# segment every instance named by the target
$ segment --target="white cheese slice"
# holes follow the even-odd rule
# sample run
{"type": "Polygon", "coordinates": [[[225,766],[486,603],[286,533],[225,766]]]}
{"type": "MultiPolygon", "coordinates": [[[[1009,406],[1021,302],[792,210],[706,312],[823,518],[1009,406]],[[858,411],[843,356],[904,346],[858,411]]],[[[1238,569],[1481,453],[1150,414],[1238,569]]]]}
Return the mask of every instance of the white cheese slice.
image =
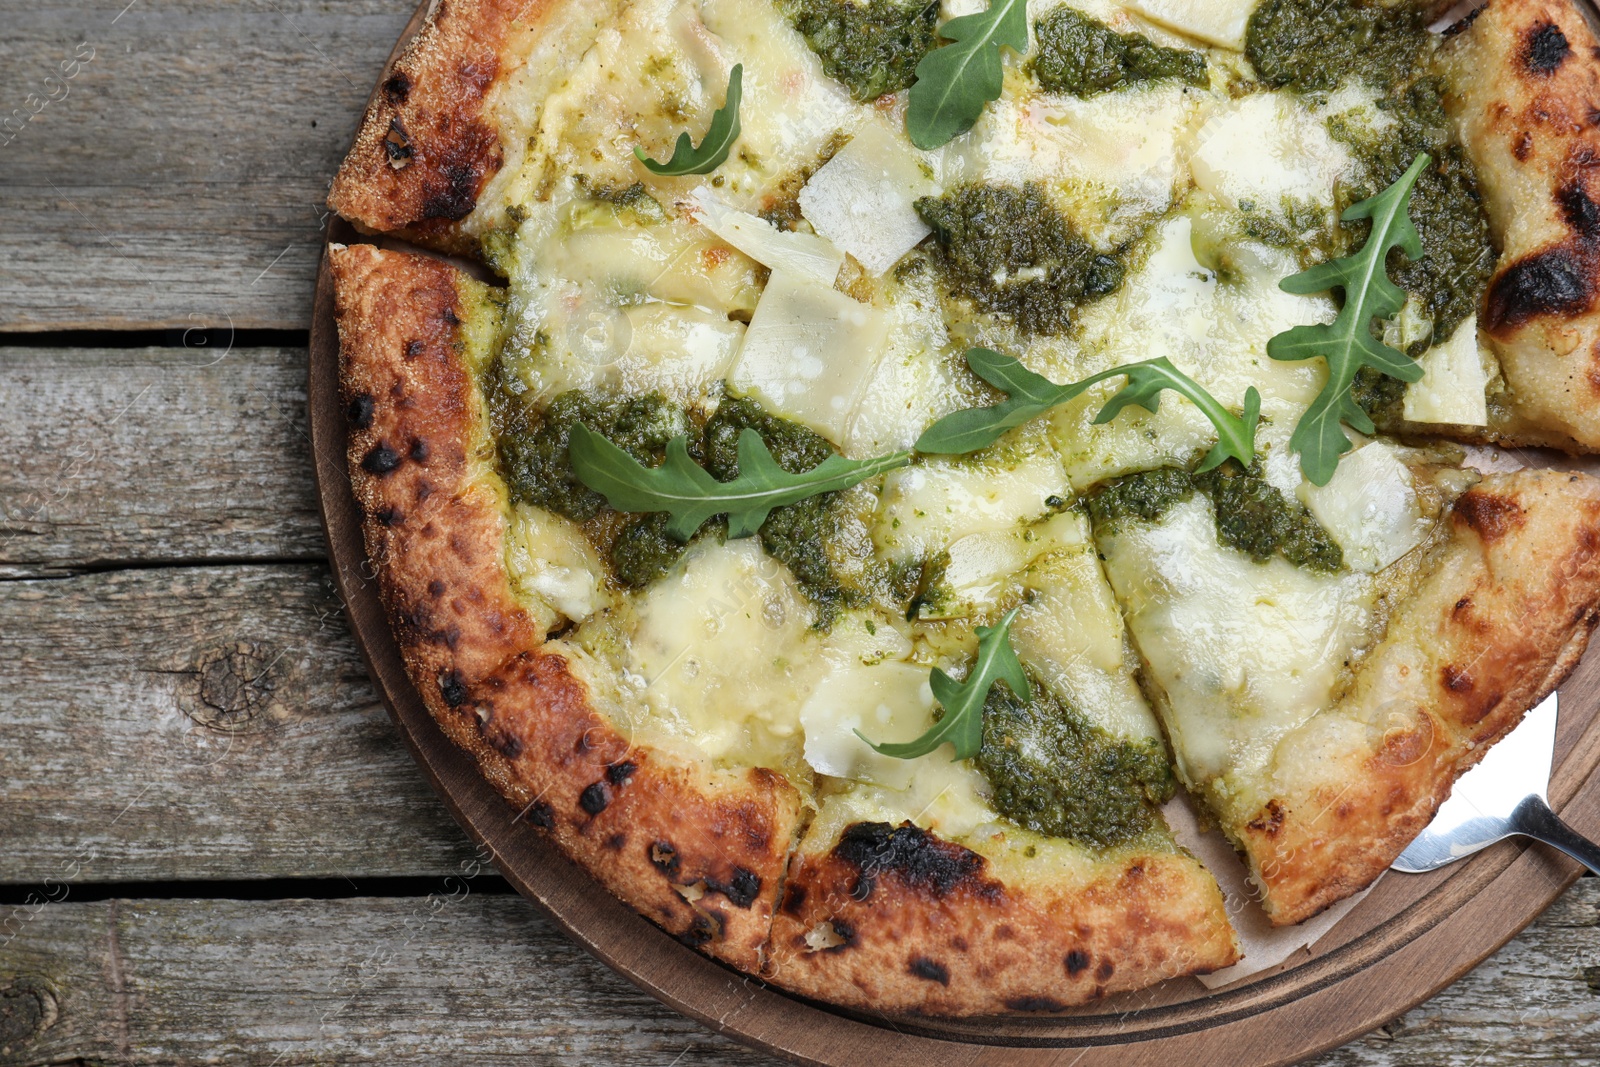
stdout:
{"type": "Polygon", "coordinates": [[[1285,199],[1315,203],[1330,202],[1335,181],[1349,170],[1351,160],[1347,149],[1327,132],[1324,113],[1286,93],[1255,93],[1221,106],[1198,131],[1190,166],[1197,186],[1233,208],[1279,211],[1285,199]]]}
{"type": "Polygon", "coordinates": [[[1266,765],[1279,738],[1327,706],[1347,658],[1368,639],[1372,615],[1372,578],[1354,571],[1323,575],[1275,558],[1262,564],[1218,542],[1210,501],[1197,493],[1171,508],[1159,525],[1128,521],[1121,530],[1101,538],[1107,573],[1152,680],[1167,695],[1166,724],[1187,781],[1204,784],[1233,770],[1248,773],[1266,765]]]}
{"type": "Polygon", "coordinates": [[[1403,400],[1403,415],[1408,421],[1473,426],[1487,426],[1486,389],[1489,377],[1478,346],[1476,316],[1463,322],[1445,343],[1430,348],[1418,360],[1424,371],[1423,379],[1408,385],[1403,400]]]}
{"type": "Polygon", "coordinates": [[[700,224],[746,255],[775,271],[779,270],[828,287],[833,285],[845,256],[827,237],[809,233],[781,231],[760,217],[732,209],[706,188],[702,186],[692,194],[689,202],[700,224]]]}
{"type": "Polygon", "coordinates": [[[1129,7],[1159,24],[1191,37],[1237,51],[1243,51],[1248,20],[1260,0],[1124,0],[1129,7]]]}
{"type": "Polygon", "coordinates": [[[808,426],[837,444],[844,443],[862,386],[870,378],[886,345],[886,323],[883,313],[841,293],[786,271],[775,269],[752,318],[729,382],[736,390],[753,396],[773,411],[808,426]]]}
{"type": "Polygon", "coordinates": [[[937,192],[930,172],[909,143],[875,123],[862,127],[852,140],[810,178],[797,197],[802,213],[815,230],[854,257],[871,274],[883,274],[931,231],[914,209],[915,199],[937,192]]]}
{"type": "Polygon", "coordinates": [[[1298,496],[1344,552],[1345,562],[1354,569],[1374,574],[1417,547],[1427,535],[1430,525],[1421,512],[1411,472],[1402,460],[1398,448],[1384,441],[1372,440],[1342,458],[1331,480],[1321,488],[1305,481],[1298,488],[1298,496]]]}

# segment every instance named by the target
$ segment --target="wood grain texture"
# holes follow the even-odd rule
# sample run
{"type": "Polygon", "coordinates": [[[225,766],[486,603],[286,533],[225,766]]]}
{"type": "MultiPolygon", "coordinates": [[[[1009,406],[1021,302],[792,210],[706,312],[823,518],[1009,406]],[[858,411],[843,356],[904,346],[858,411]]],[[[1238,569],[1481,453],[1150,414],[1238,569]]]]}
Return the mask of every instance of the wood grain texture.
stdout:
{"type": "Polygon", "coordinates": [[[177,560],[323,559],[326,551],[309,482],[310,445],[305,426],[305,349],[232,349],[224,347],[109,349],[0,348],[0,395],[8,400],[0,428],[0,540],[0,578],[68,572],[81,567],[177,560]]]}
{"type": "Polygon", "coordinates": [[[46,878],[91,881],[448,874],[471,850],[405,752],[374,695],[321,564],[137,570],[0,583],[0,883],[36,883],[46,878]]]}
{"type": "Polygon", "coordinates": [[[0,219],[0,330],[217,326],[305,328],[321,239],[328,183],[352,136],[383,61],[411,13],[411,4],[380,0],[186,0],[65,6],[3,0],[0,9],[0,219]]]}
{"type": "MultiPolygon", "coordinates": [[[[190,1065],[219,1062],[280,1066],[398,1062],[488,1065],[534,1062],[549,1067],[775,1066],[776,1060],[735,1046],[636,991],[574,945],[521,898],[475,894],[464,877],[433,898],[258,902],[186,900],[51,904],[36,912],[0,913],[0,1066],[26,1067],[66,1062],[190,1065]]],[[[1593,1062],[1600,1045],[1600,998],[1591,986],[1600,960],[1600,880],[1585,879],[1525,933],[1452,989],[1372,1035],[1309,1062],[1314,1067],[1450,1067],[1593,1062]]]]}

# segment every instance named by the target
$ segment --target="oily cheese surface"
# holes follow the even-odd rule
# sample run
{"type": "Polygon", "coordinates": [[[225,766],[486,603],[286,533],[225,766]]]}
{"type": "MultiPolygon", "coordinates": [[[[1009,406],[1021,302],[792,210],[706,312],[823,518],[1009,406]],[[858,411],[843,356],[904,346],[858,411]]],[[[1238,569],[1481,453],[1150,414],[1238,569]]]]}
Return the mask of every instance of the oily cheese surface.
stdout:
{"type": "MultiPolygon", "coordinates": [[[[1016,609],[1012,640],[1040,700],[1070,716],[1085,753],[1174,751],[1176,772],[1247,856],[1274,922],[1295,922],[1367,885],[1425,822],[1459,775],[1576,661],[1594,621],[1595,484],[1523,473],[1472,486],[1453,455],[1362,439],[1326,487],[1302,479],[1287,434],[1326,381],[1321,363],[1271,360],[1269,338],[1339,311],[1326,295],[1292,296],[1277,283],[1331,249],[1348,190],[1374,180],[1369,139],[1391,129],[1387,98],[1366,84],[1313,93],[1242,91],[1248,5],[1086,3],[1078,10],[1148,44],[1207,56],[1203,82],[1164,79],[1085,96],[1040,90],[1030,64],[1007,58],[1003,92],[966,136],[928,153],[904,140],[904,95],[855,99],[780,9],[763,0],[641,0],[613,7],[473,1],[442,6],[381,86],[329,201],[361,227],[479,256],[509,284],[490,288],[432,258],[354,246],[333,252],[354,485],[397,638],[430,712],[505,796],[607,887],[685,942],[800,993],[862,1007],[947,1014],[1050,1010],[1234,962],[1238,953],[1215,883],[1151,813],[1143,833],[1105,846],[1007,809],[988,771],[944,753],[897,760],[864,740],[909,742],[936,723],[929,671],[964,672],[980,651],[979,628],[1016,609]],[[1257,463],[1230,487],[1197,481],[1156,519],[1122,522],[1102,501],[1131,476],[1189,469],[1216,438],[1211,422],[1181,398],[1097,421],[1117,383],[1097,387],[972,457],[926,457],[730,542],[711,532],[675,547],[641,518],[613,513],[572,475],[552,412],[605,426],[648,454],[679,433],[706,464],[746,424],[795,462],[834,451],[857,460],[906,448],[940,415],[995,401],[960,358],[981,343],[1058,382],[1163,355],[1231,411],[1262,396],[1257,463]],[[652,176],[633,151],[665,159],[678,132],[704,130],[737,62],[746,78],[739,147],[713,176],[652,176]],[[973,269],[955,234],[994,246],[986,217],[1028,233],[1036,266],[973,269]],[[1239,497],[1321,538],[1317,567],[1237,523],[1239,497]],[[1401,695],[1429,738],[1398,771],[1393,757],[1425,742],[1371,730],[1401,695]],[[1359,788],[1332,803],[1320,775],[1331,767],[1359,788]],[[1466,633],[1489,651],[1458,664],[1466,633]],[[1472,708],[1446,704],[1476,686],[1472,708]]],[[[1587,329],[1584,308],[1515,312],[1529,275],[1584,258],[1586,186],[1561,184],[1552,221],[1512,222],[1538,167],[1500,173],[1486,129],[1505,101],[1461,90],[1447,101],[1455,131],[1484,169],[1484,203],[1502,259],[1480,312],[1440,336],[1416,299],[1384,329],[1427,369],[1381,423],[1420,433],[1587,446],[1584,409],[1551,354],[1587,329]]],[[[1564,68],[1538,5],[1501,1],[1438,51],[1447,85],[1472,63],[1547,65],[1540,91],[1569,101],[1596,67],[1588,50],[1564,68]]],[[[1041,733],[1024,738],[1014,768],[1088,756],[1041,755],[1041,733]]],[[[1035,4],[1031,32],[1067,8],[1035,4]]]]}

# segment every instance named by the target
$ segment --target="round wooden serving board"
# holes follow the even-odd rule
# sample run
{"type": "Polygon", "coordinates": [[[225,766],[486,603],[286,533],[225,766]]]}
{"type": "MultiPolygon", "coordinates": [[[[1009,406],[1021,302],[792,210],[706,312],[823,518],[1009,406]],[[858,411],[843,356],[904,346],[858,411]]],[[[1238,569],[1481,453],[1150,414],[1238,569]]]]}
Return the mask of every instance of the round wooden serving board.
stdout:
{"type": "MultiPolygon", "coordinates": [[[[615,899],[543,841],[479,775],[474,762],[439,732],[406,676],[373,579],[345,466],[346,430],[338,386],[338,347],[331,282],[325,258],[318,279],[310,341],[309,412],[316,480],[335,578],[353,632],[380,694],[413,754],[455,817],[473,838],[488,848],[505,878],[600,960],[659,1000],[736,1040],[805,1064],[927,1067],[931,1064],[1026,1067],[1277,1067],[1343,1044],[1431,997],[1504,944],[1546,908],[1581,872],[1576,864],[1544,846],[1507,841],[1429,875],[1388,874],[1322,941],[1279,966],[1212,993],[1192,979],[1179,979],[1064,1014],[951,1021],[856,1014],[793,997],[685,948],[615,899]]],[[[1550,798],[1558,813],[1582,833],[1600,837],[1600,789],[1586,784],[1600,756],[1600,652],[1592,650],[1561,690],[1563,696],[1550,798]]],[[[347,244],[366,240],[340,219],[332,220],[327,239],[347,244]]],[[[422,23],[426,1],[395,48],[397,52],[422,23]]]]}

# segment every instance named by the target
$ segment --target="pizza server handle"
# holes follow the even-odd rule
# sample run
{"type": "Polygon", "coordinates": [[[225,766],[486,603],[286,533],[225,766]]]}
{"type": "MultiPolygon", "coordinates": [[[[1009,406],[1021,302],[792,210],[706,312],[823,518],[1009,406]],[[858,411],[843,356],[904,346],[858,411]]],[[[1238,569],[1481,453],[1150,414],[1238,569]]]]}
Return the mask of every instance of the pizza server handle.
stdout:
{"type": "Polygon", "coordinates": [[[1556,815],[1541,796],[1530,795],[1518,804],[1511,816],[1508,829],[1512,832],[1536,839],[1557,849],[1586,866],[1592,872],[1600,876],[1600,847],[1571,828],[1556,815]]]}

